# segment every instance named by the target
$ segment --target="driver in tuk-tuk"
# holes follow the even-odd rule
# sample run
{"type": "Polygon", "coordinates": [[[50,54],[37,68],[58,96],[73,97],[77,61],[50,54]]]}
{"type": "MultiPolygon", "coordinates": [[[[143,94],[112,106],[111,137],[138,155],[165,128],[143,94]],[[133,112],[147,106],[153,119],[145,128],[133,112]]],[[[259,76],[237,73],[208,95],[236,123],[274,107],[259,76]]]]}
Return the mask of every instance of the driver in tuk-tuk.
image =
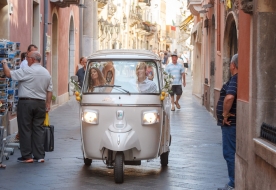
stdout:
{"type": "Polygon", "coordinates": [[[147,71],[147,64],[144,62],[138,62],[137,66],[136,67],[137,83],[138,91],[141,93],[157,93],[157,88],[156,83],[151,80],[149,80],[146,73],[147,71]]]}

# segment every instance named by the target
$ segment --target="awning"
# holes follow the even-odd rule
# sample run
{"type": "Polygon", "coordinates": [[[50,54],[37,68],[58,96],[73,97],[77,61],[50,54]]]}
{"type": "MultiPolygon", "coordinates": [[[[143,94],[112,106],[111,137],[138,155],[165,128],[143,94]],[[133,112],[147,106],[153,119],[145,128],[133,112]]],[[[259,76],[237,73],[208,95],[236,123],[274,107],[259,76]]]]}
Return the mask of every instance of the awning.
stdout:
{"type": "Polygon", "coordinates": [[[202,22],[199,22],[195,25],[194,26],[191,32],[191,43],[189,44],[194,45],[196,43],[201,43],[202,37],[202,22]]]}
{"type": "Polygon", "coordinates": [[[183,21],[182,22],[180,25],[180,30],[185,30],[186,31],[189,25],[193,20],[194,16],[192,14],[189,16],[183,21]]]}

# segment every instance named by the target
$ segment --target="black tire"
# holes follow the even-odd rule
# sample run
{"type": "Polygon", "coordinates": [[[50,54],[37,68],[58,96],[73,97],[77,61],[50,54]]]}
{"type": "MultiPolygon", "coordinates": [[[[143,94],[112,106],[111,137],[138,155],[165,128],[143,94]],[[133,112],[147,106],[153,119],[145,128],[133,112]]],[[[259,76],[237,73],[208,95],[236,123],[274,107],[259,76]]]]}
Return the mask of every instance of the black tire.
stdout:
{"type": "Polygon", "coordinates": [[[114,173],[114,177],[115,183],[123,183],[124,181],[124,156],[123,152],[117,152],[115,158],[114,173]]]}
{"type": "Polygon", "coordinates": [[[160,156],[161,165],[163,166],[167,166],[168,164],[168,162],[169,152],[164,152],[166,153],[162,153],[160,156]]]}
{"type": "Polygon", "coordinates": [[[93,159],[84,158],[84,164],[87,166],[91,166],[92,160],[93,159]]]}

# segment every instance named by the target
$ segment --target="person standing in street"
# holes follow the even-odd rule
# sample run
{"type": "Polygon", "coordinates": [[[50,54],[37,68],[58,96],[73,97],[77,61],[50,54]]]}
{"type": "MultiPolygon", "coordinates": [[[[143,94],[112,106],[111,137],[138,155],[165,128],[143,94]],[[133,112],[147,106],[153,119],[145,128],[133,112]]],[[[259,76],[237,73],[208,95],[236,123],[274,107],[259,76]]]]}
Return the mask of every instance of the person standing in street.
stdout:
{"type": "Polygon", "coordinates": [[[181,108],[179,104],[179,100],[182,94],[182,83],[184,87],[186,86],[186,82],[185,73],[183,65],[177,62],[178,58],[177,54],[173,54],[171,55],[172,61],[172,63],[169,63],[165,69],[166,72],[174,77],[172,84],[171,93],[170,92],[171,98],[171,111],[175,111],[175,106],[179,109],[181,108]],[[174,95],[176,95],[176,99],[175,101],[174,95]]]}
{"type": "Polygon", "coordinates": [[[235,185],[235,163],[236,141],[236,115],[237,93],[237,89],[238,67],[238,54],[235,54],[232,58],[229,67],[231,74],[231,78],[227,83],[223,84],[222,88],[220,92],[220,96],[219,100],[217,104],[216,112],[217,116],[217,125],[221,127],[222,133],[223,155],[225,160],[226,160],[228,171],[229,180],[228,184],[226,184],[224,188],[218,188],[218,190],[229,190],[234,189],[235,185]]]}
{"type": "Polygon", "coordinates": [[[50,109],[53,88],[52,83],[51,75],[49,74],[48,70],[41,66],[40,62],[41,60],[41,56],[39,52],[35,51],[30,51],[27,55],[28,66],[23,69],[19,69],[11,71],[10,70],[7,65],[7,61],[2,59],[2,63],[5,75],[13,80],[18,80],[18,95],[19,99],[17,107],[17,116],[19,132],[20,136],[19,140],[20,144],[21,157],[17,159],[18,162],[31,163],[35,161],[38,162],[44,162],[45,153],[44,148],[44,132],[43,123],[45,119],[45,115],[50,109]]]}
{"type": "MultiPolygon", "coordinates": [[[[27,54],[32,51],[37,51],[37,49],[38,49],[36,45],[32,44],[31,43],[28,47],[26,54],[27,52],[27,54]]],[[[22,61],[20,64],[20,68],[22,69],[28,67],[28,63],[27,59],[22,60],[24,61],[20,60],[22,61]]]]}
{"type": "Polygon", "coordinates": [[[188,61],[189,63],[188,55],[186,51],[185,50],[181,56],[182,59],[184,63],[183,62],[184,66],[186,75],[187,75],[188,67],[188,61]]]}
{"type": "Polygon", "coordinates": [[[78,70],[76,74],[78,77],[78,81],[81,88],[82,86],[85,74],[87,61],[87,58],[83,57],[80,59],[81,66],[82,65],[84,66],[78,70]]]}

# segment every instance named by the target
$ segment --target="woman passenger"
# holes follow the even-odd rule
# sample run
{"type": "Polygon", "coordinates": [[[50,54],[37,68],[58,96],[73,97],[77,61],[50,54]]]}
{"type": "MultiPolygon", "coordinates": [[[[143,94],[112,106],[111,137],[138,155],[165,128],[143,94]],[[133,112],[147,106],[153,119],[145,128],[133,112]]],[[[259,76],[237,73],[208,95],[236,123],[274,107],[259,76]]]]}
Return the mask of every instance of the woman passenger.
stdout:
{"type": "Polygon", "coordinates": [[[96,86],[105,85],[106,83],[106,81],[103,76],[101,71],[97,68],[96,67],[92,67],[91,69],[90,67],[89,73],[88,88],[88,92],[103,92],[105,91],[105,87],[101,87],[93,88],[96,86]]]}

